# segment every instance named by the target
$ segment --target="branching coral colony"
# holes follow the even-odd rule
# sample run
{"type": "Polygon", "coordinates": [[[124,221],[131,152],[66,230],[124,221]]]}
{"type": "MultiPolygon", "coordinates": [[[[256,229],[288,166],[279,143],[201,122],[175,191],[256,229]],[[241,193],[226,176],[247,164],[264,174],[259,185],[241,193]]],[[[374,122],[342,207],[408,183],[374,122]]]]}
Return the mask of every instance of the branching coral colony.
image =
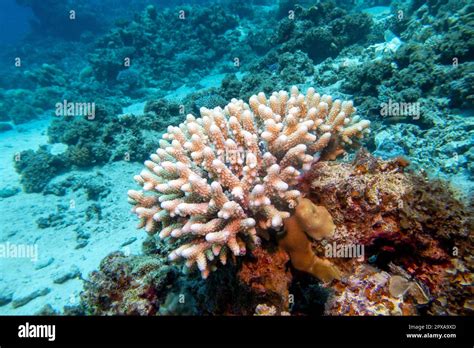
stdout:
{"type": "Polygon", "coordinates": [[[273,93],[268,99],[264,92],[251,97],[248,104],[235,98],[224,108],[200,109],[201,119],[188,114],[185,122],[176,127],[170,126],[160,142],[160,148],[145,163],[146,168],[134,178],[144,189],[140,191],[132,190],[128,192],[130,203],[134,205],[132,210],[141,220],[139,228],[144,227],[149,234],[159,233],[160,238],[167,239],[174,249],[169,256],[170,260],[184,260],[187,267],[197,266],[205,279],[220,263],[225,264],[229,255],[244,255],[247,248],[259,245],[259,236],[281,228],[303,194],[297,189],[300,175],[307,171],[315,160],[332,160],[344,152],[344,147],[352,144],[354,138],[362,138],[369,130],[370,122],[355,115],[356,109],[351,101],[332,100],[331,96],[325,95],[321,96],[310,87],[304,96],[296,87],[292,87],[290,93],[283,91],[273,93]]]}

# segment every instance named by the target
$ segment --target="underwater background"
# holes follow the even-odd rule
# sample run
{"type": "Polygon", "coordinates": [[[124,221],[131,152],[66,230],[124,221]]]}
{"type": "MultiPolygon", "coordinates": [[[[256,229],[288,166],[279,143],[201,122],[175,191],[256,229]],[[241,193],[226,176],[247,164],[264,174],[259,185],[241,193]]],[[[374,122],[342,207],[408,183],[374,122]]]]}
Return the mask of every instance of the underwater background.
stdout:
{"type": "Polygon", "coordinates": [[[0,229],[0,315],[61,314],[192,314],[282,314],[341,315],[400,314],[473,314],[472,281],[472,216],[474,181],[474,6],[469,0],[344,0],[324,1],[260,0],[238,1],[130,0],[2,0],[0,4],[0,229]],[[370,130],[357,145],[368,150],[351,149],[337,160],[338,167],[318,168],[320,181],[311,183],[313,201],[327,206],[339,233],[353,229],[361,232],[357,242],[365,245],[365,269],[353,261],[338,266],[342,271],[352,269],[353,278],[331,287],[290,267],[287,254],[255,250],[251,264],[234,259],[203,281],[199,272],[183,273],[180,266],[168,261],[169,246],[137,228],[138,219],[131,212],[126,192],[137,189],[133,177],[140,172],[169,126],[185,122],[187,113],[197,116],[203,108],[225,107],[234,98],[246,101],[260,92],[289,91],[293,85],[306,92],[309,87],[334,99],[352,100],[362,118],[370,121],[370,130]],[[362,283],[371,295],[356,292],[362,283]],[[363,187],[365,199],[352,194],[363,187]],[[372,192],[380,198],[376,205],[371,201],[372,192]],[[185,293],[186,304],[179,302],[185,293]],[[382,227],[391,225],[391,233],[382,227]]]}

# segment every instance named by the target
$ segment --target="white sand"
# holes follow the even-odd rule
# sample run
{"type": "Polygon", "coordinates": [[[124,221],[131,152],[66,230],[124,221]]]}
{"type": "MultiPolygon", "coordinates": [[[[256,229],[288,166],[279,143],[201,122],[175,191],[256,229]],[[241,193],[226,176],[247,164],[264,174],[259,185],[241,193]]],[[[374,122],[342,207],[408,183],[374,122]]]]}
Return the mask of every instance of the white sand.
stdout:
{"type": "MultiPolygon", "coordinates": [[[[49,288],[50,292],[46,295],[37,298],[18,308],[13,308],[12,302],[0,307],[0,315],[32,315],[47,304],[60,311],[64,305],[77,303],[83,283],[80,279],[72,279],[60,284],[55,284],[52,279],[62,273],[66,272],[75,264],[85,279],[92,270],[97,269],[102,259],[112,251],[121,250],[135,254],[141,253],[141,244],[145,236],[142,231],[136,231],[135,227],[137,220],[130,212],[130,207],[127,202],[127,190],[135,187],[133,175],[139,172],[142,166],[136,163],[116,162],[97,169],[104,174],[103,181],[109,185],[111,192],[107,197],[99,202],[102,208],[102,220],[85,221],[84,210],[95,201],[88,200],[82,188],[64,196],[19,193],[11,197],[0,199],[0,244],[17,246],[23,244],[38,247],[38,259],[36,263],[28,258],[0,257],[0,298],[6,286],[13,295],[13,300],[26,296],[34,292],[49,288]],[[65,219],[69,225],[39,229],[35,220],[55,212],[58,205],[69,205],[72,198],[75,203],[75,208],[67,211],[65,219]],[[76,229],[90,233],[89,243],[83,249],[76,249],[76,229]],[[54,262],[44,268],[35,271],[35,265],[46,261],[54,257],[54,262]],[[125,247],[120,245],[132,237],[137,237],[136,241],[125,247]]],[[[28,149],[36,149],[39,145],[48,142],[45,133],[49,120],[43,120],[23,126],[27,130],[21,133],[16,130],[0,133],[0,166],[2,173],[0,180],[0,188],[7,186],[19,186],[19,175],[14,171],[12,159],[15,153],[28,149]]],[[[61,176],[66,177],[72,174],[92,175],[96,170],[84,172],[70,172],[61,176]]]]}

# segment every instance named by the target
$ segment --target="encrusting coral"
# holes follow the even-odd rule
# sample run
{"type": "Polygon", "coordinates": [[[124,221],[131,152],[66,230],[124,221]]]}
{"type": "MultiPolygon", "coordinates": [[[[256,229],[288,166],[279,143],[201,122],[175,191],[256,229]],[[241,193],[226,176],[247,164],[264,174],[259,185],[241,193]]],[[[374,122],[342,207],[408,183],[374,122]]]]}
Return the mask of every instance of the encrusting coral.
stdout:
{"type": "Polygon", "coordinates": [[[213,109],[200,108],[200,119],[190,114],[179,127],[170,126],[160,142],[160,148],[145,163],[146,168],[134,178],[144,189],[140,191],[130,190],[128,194],[135,214],[141,219],[140,227],[144,227],[149,234],[159,233],[159,238],[168,238],[174,249],[169,256],[170,260],[184,260],[187,267],[197,265],[204,278],[220,263],[225,264],[230,253],[235,256],[244,255],[247,248],[259,244],[259,234],[270,229],[279,229],[297,203],[302,194],[297,188],[300,175],[307,171],[315,161],[334,159],[344,152],[344,147],[353,143],[353,138],[362,138],[369,130],[370,122],[355,116],[356,110],[351,101],[332,100],[328,95],[321,96],[310,87],[304,96],[296,87],[292,87],[290,93],[285,91],[275,92],[268,98],[263,92],[251,97],[248,104],[234,98],[224,109],[217,107],[213,109]]]}

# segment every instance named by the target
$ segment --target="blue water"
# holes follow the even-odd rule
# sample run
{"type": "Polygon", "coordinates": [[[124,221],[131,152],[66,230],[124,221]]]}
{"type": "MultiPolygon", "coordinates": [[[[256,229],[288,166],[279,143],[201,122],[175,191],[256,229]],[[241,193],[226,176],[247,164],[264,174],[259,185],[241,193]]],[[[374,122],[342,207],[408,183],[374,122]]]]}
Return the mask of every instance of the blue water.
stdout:
{"type": "Polygon", "coordinates": [[[0,5],[0,43],[4,44],[7,43],[17,43],[29,32],[30,28],[29,22],[34,18],[32,11],[29,8],[18,5],[15,0],[3,0],[0,5]]]}

